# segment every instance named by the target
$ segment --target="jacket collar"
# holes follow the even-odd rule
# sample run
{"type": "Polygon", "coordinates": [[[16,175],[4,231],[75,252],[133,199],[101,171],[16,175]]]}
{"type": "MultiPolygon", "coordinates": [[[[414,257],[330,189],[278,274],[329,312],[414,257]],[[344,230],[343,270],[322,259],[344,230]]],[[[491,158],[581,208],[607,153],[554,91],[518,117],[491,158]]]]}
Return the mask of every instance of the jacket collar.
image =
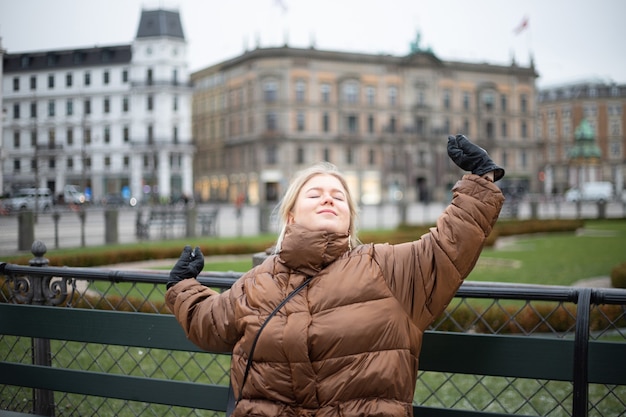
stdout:
{"type": "Polygon", "coordinates": [[[322,269],[334,261],[349,249],[349,233],[338,233],[322,231],[312,231],[296,224],[287,225],[279,254],[279,261],[291,269],[301,272],[309,276],[317,275],[322,269]]]}

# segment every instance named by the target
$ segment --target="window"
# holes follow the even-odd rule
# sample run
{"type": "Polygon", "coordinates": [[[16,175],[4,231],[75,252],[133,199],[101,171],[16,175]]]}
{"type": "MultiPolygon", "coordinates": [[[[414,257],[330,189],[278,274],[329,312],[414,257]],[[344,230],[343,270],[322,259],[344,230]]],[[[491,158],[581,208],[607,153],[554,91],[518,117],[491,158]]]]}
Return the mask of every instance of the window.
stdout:
{"type": "Polygon", "coordinates": [[[528,136],[528,129],[526,121],[522,121],[521,124],[521,137],[523,138],[527,138],[528,136]]]}
{"type": "Polygon", "coordinates": [[[353,115],[351,115],[347,117],[347,129],[349,133],[357,133],[358,131],[358,120],[357,116],[353,115]]]}
{"type": "Polygon", "coordinates": [[[91,143],[91,129],[89,128],[85,128],[83,134],[84,135],[83,139],[83,143],[86,145],[92,144],[91,143]]]}
{"type": "Polygon", "coordinates": [[[297,126],[297,130],[301,132],[305,130],[305,116],[304,112],[300,111],[297,114],[297,120],[296,122],[297,126]]]}
{"type": "Polygon", "coordinates": [[[20,81],[19,77],[14,77],[13,80],[13,91],[19,91],[20,87],[20,81]]]}
{"type": "Polygon", "coordinates": [[[55,169],[56,164],[56,160],[53,158],[49,158],[48,163],[48,168],[52,170],[55,169]]]}
{"type": "Polygon", "coordinates": [[[128,81],[128,70],[124,69],[126,70],[122,70],[122,81],[123,83],[127,83],[128,81]]]}
{"type": "Polygon", "coordinates": [[[503,121],[501,124],[501,134],[502,138],[506,138],[508,135],[508,130],[506,121],[503,121]]]}
{"type": "Polygon", "coordinates": [[[172,81],[174,85],[177,85],[178,83],[178,73],[177,69],[173,69],[172,74],[172,81]]]}
{"type": "Polygon", "coordinates": [[[471,106],[470,101],[470,93],[468,92],[464,92],[463,95],[463,108],[465,111],[469,110],[471,106]]]}
{"type": "Polygon", "coordinates": [[[370,148],[368,154],[368,164],[372,166],[375,165],[376,161],[376,156],[375,158],[376,152],[373,148],[370,148]]]}
{"type": "Polygon", "coordinates": [[[152,95],[148,95],[147,98],[147,109],[148,111],[152,111],[154,106],[153,100],[153,96],[152,95]]]}
{"type": "Polygon", "coordinates": [[[74,166],[73,159],[72,157],[68,157],[66,161],[66,166],[68,171],[72,171],[74,166]]]}
{"type": "MultiPolygon", "coordinates": [[[[396,118],[393,116],[391,116],[389,120],[388,131],[388,133],[396,133],[396,118]]],[[[447,129],[446,131],[448,131],[447,129]]]]}
{"type": "Polygon", "coordinates": [[[347,164],[353,164],[354,162],[354,152],[352,148],[353,147],[347,147],[345,151],[346,161],[347,164]]]}
{"type": "Polygon", "coordinates": [[[451,94],[450,90],[445,90],[443,94],[443,105],[444,109],[449,110],[451,107],[451,94]]]}
{"type": "Polygon", "coordinates": [[[343,97],[345,102],[348,103],[357,103],[358,101],[358,85],[354,82],[349,82],[344,85],[343,90],[343,97]]]}
{"type": "Polygon", "coordinates": [[[103,103],[103,110],[105,114],[111,113],[110,112],[110,99],[109,97],[105,97],[103,103]]]}
{"type": "Polygon", "coordinates": [[[104,166],[108,168],[111,166],[111,157],[108,155],[104,157],[104,166]]]}
{"type": "Polygon", "coordinates": [[[31,131],[31,146],[32,148],[36,148],[37,147],[38,135],[37,131],[38,130],[34,129],[32,130],[31,131]]]}
{"type": "Polygon", "coordinates": [[[323,161],[330,162],[331,162],[331,153],[329,148],[325,147],[323,150],[323,161]]]}
{"type": "Polygon", "coordinates": [[[173,110],[174,112],[178,111],[178,96],[174,96],[173,99],[173,110]]]}
{"type": "Polygon", "coordinates": [[[129,111],[129,98],[126,96],[122,98],[122,110],[125,114],[126,113],[129,111]]]}
{"type": "Polygon", "coordinates": [[[36,76],[31,76],[30,79],[30,89],[32,90],[36,90],[37,83],[37,79],[36,76]]]}
{"type": "Polygon", "coordinates": [[[153,125],[148,125],[147,128],[147,140],[148,144],[153,144],[154,142],[154,129],[153,125]]]}
{"type": "Polygon", "coordinates": [[[268,145],[266,148],[266,163],[272,165],[277,164],[278,162],[278,150],[277,146],[272,144],[273,145],[268,145]]]}
{"type": "Polygon", "coordinates": [[[84,99],[84,114],[87,115],[91,114],[91,103],[90,99],[86,99],[85,101],[84,99]]]}
{"type": "Polygon", "coordinates": [[[73,130],[72,128],[67,128],[66,133],[66,142],[68,146],[72,146],[74,141],[73,130]]]}
{"type": "Polygon", "coordinates": [[[109,144],[111,140],[110,128],[109,126],[105,126],[103,132],[104,142],[105,144],[109,144]]]}
{"type": "Polygon", "coordinates": [[[53,89],[54,87],[54,76],[55,75],[52,74],[48,75],[48,87],[49,89],[53,89]]]}
{"type": "Polygon", "coordinates": [[[17,160],[17,159],[13,161],[13,168],[14,172],[19,173],[21,169],[21,165],[20,160],[17,160]]]}
{"type": "Polygon", "coordinates": [[[48,116],[50,117],[54,117],[55,115],[55,101],[53,100],[49,100],[48,103],[48,116]]]}
{"type": "Polygon", "coordinates": [[[331,86],[325,83],[321,85],[321,98],[323,103],[330,103],[331,86]]]}
{"type": "Polygon", "coordinates": [[[146,82],[148,85],[152,85],[153,83],[153,70],[151,69],[147,69],[146,78],[146,82]]]}
{"type": "Polygon", "coordinates": [[[174,144],[178,144],[178,139],[179,141],[178,134],[178,127],[174,125],[172,135],[174,144]]]}
{"type": "Polygon", "coordinates": [[[20,132],[16,130],[16,131],[13,132],[13,145],[14,149],[19,149],[20,147],[20,132]]]}
{"type": "Polygon", "coordinates": [[[84,84],[85,86],[89,86],[91,83],[91,79],[90,72],[85,72],[84,77],[84,84]]]}
{"type": "Polygon", "coordinates": [[[272,112],[266,114],[266,129],[269,131],[273,131],[277,129],[277,117],[276,113],[272,112]]]}
{"type": "Polygon", "coordinates": [[[128,126],[124,126],[123,129],[123,139],[124,143],[128,143],[130,140],[130,130],[128,126]]]}
{"type": "Polygon", "coordinates": [[[375,130],[375,121],[374,116],[370,115],[369,117],[368,115],[368,133],[373,134],[375,130]]]}
{"type": "Polygon", "coordinates": [[[73,101],[72,99],[68,99],[66,102],[66,115],[69,116],[73,115],[73,101]]]}
{"type": "Polygon", "coordinates": [[[266,102],[275,102],[277,99],[277,83],[274,81],[268,81],[263,84],[264,100],[266,102]]]}
{"type": "Polygon", "coordinates": [[[507,96],[503,94],[501,96],[501,110],[502,112],[506,112],[507,110],[507,96]]]}
{"type": "Polygon", "coordinates": [[[329,114],[324,112],[322,120],[322,124],[323,132],[329,132],[330,130],[330,123],[329,114]]]}
{"type": "Polygon", "coordinates": [[[37,103],[35,102],[31,102],[30,107],[30,117],[33,118],[37,118],[37,103]]]}
{"type": "Polygon", "coordinates": [[[129,156],[126,156],[126,154],[123,158],[123,165],[124,169],[128,169],[130,165],[130,160],[129,156]]]}
{"type": "Polygon", "coordinates": [[[70,87],[72,86],[73,80],[72,73],[67,73],[65,79],[66,77],[66,87],[70,87]]]}
{"type": "Polygon", "coordinates": [[[56,138],[56,132],[54,128],[50,128],[48,131],[48,144],[50,149],[54,149],[55,148],[56,138]]]}
{"type": "Polygon", "coordinates": [[[20,117],[20,107],[19,103],[14,103],[13,106],[13,118],[15,119],[19,119],[20,117]]]}
{"type": "Polygon", "coordinates": [[[524,93],[520,98],[520,108],[522,113],[526,113],[528,109],[527,108],[528,103],[527,101],[527,97],[524,93]]]}
{"type": "Polygon", "coordinates": [[[389,94],[389,105],[392,106],[396,106],[397,104],[397,96],[398,92],[397,87],[393,86],[391,87],[390,87],[388,92],[389,94]]]}
{"type": "Polygon", "coordinates": [[[367,86],[369,87],[366,87],[366,96],[367,104],[370,105],[374,105],[375,103],[375,94],[376,92],[375,87],[371,86],[367,86]]]}
{"type": "Polygon", "coordinates": [[[492,93],[491,92],[488,92],[484,93],[482,98],[484,107],[487,111],[490,111],[494,110],[494,97],[492,93]]]}
{"type": "Polygon", "coordinates": [[[305,98],[306,83],[302,80],[298,80],[296,83],[295,88],[296,101],[299,102],[304,102],[305,98]]]}
{"type": "Polygon", "coordinates": [[[109,71],[104,71],[103,76],[103,83],[104,85],[108,85],[110,81],[110,75],[109,71]]]}
{"type": "Polygon", "coordinates": [[[304,164],[305,162],[304,152],[304,148],[302,147],[298,147],[296,153],[296,163],[299,164],[304,164]]]}

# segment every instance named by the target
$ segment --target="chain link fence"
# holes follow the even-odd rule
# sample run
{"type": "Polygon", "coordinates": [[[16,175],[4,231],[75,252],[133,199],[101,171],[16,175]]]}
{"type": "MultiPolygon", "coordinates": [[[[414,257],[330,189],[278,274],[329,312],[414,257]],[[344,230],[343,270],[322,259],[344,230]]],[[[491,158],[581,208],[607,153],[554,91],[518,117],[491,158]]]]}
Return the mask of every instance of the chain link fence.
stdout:
{"type": "MultiPolygon", "coordinates": [[[[444,314],[432,324],[430,331],[468,333],[491,335],[516,335],[524,338],[543,337],[573,340],[581,322],[579,318],[582,294],[579,289],[563,287],[490,284],[465,282],[444,314]]],[[[91,268],[55,268],[36,261],[30,267],[5,264],[0,273],[0,303],[58,304],[60,308],[77,308],[130,311],[158,314],[170,314],[164,304],[166,273],[151,271],[119,271],[91,268]]],[[[570,381],[560,381],[437,372],[427,370],[420,372],[413,402],[421,406],[510,415],[567,416],[576,415],[572,407],[576,402],[574,384],[570,381]]],[[[51,365],[57,367],[223,385],[229,384],[230,355],[184,352],[95,344],[87,344],[63,340],[50,340],[51,365]]],[[[54,392],[55,416],[206,416],[223,415],[218,412],[54,392]]],[[[626,290],[588,290],[584,294],[590,294],[587,328],[589,340],[626,343],[626,290]]],[[[588,416],[626,416],[626,385],[589,384],[585,400],[588,416]]],[[[0,335],[0,361],[31,363],[36,349],[32,339],[0,335]]],[[[12,386],[0,386],[0,409],[27,412],[33,409],[33,389],[12,386]]],[[[199,279],[202,283],[218,290],[228,289],[240,273],[202,273],[199,279]]],[[[458,355],[463,356],[463,346],[458,346],[458,355]]]]}

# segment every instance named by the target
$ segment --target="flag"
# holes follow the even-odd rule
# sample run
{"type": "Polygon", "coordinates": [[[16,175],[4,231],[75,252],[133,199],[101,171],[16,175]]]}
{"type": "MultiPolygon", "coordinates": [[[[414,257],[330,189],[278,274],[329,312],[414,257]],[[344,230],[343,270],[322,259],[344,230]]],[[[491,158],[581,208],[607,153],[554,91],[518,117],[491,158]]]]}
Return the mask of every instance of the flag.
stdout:
{"type": "Polygon", "coordinates": [[[529,19],[526,15],[521,22],[514,30],[514,34],[517,35],[519,34],[527,28],[529,23],[529,19]]]}

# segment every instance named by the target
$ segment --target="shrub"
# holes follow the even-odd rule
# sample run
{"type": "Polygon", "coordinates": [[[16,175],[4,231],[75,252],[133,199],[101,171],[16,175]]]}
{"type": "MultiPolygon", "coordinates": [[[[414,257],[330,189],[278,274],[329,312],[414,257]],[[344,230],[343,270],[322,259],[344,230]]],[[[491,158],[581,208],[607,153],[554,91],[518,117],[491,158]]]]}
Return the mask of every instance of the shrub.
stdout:
{"type": "Polygon", "coordinates": [[[611,279],[611,283],[614,288],[626,288],[626,262],[621,264],[614,267],[611,271],[610,277],[611,279]]]}

